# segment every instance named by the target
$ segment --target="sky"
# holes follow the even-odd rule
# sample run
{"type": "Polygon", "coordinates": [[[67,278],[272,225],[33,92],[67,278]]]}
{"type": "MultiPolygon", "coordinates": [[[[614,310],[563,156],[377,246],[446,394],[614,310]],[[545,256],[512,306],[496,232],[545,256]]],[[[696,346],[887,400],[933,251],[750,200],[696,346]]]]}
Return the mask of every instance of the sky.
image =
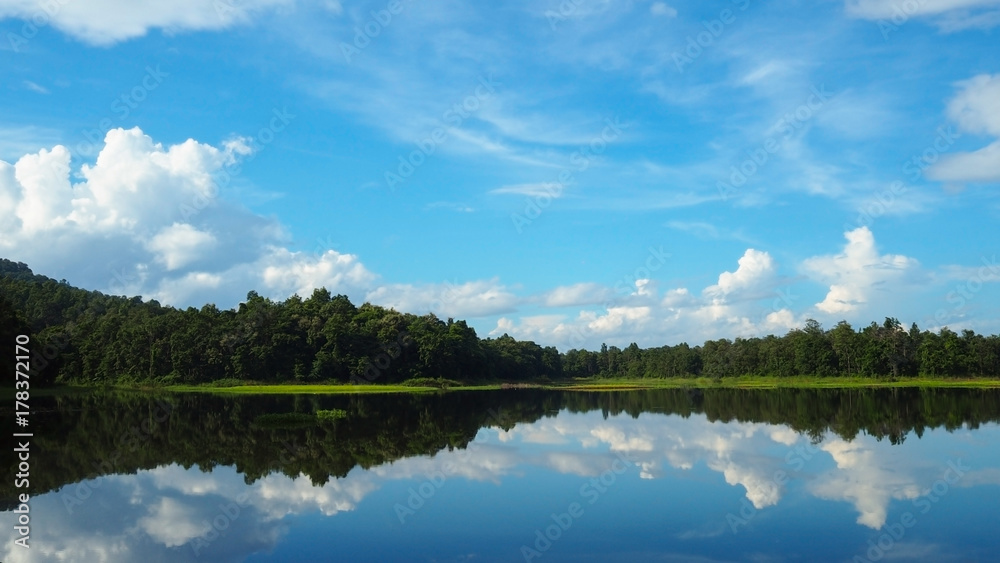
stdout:
{"type": "Polygon", "coordinates": [[[1000,333],[1000,260],[996,243],[1000,213],[1000,0],[876,0],[687,2],[575,0],[533,2],[220,0],[155,3],[120,0],[0,0],[0,256],[27,264],[37,273],[116,295],[138,295],[177,307],[235,307],[252,290],[278,301],[320,288],[402,311],[468,320],[482,338],[507,334],[561,349],[659,345],[785,333],[812,318],[829,328],[844,319],[857,328],[891,317],[926,328],[1000,333]]]}

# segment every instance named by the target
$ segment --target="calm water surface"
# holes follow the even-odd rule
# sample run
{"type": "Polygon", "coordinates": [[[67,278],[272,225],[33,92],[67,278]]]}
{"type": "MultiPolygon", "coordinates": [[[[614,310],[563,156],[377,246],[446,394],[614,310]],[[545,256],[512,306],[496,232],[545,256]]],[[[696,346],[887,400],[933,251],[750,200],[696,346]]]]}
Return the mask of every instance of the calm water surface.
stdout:
{"type": "Polygon", "coordinates": [[[411,561],[444,562],[537,561],[754,561],[1000,561],[1000,392],[975,390],[786,391],[672,390],[597,394],[520,391],[413,396],[224,398],[190,395],[94,394],[50,399],[34,419],[30,551],[14,546],[13,481],[3,485],[0,561],[156,562],[161,561],[411,561]],[[316,422],[304,417],[260,417],[284,413],[311,414],[320,409],[344,409],[345,418],[316,422]]]}

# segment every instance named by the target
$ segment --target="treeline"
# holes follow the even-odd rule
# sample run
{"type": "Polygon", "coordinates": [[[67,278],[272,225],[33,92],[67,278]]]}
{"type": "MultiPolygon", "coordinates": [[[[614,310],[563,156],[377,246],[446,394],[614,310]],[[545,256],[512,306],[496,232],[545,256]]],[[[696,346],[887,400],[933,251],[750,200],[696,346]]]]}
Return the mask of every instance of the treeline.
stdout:
{"type": "Polygon", "coordinates": [[[317,382],[394,383],[416,378],[505,381],[555,379],[563,377],[558,349],[508,337],[480,339],[466,321],[442,320],[432,314],[417,316],[369,304],[354,306],[347,297],[318,288],[308,300],[295,296],[279,303],[251,292],[237,310],[221,310],[213,305],[183,310],[133,298],[118,297],[74,288],[64,282],[33,274],[25,264],[0,259],[0,319],[9,318],[10,333],[26,331],[33,336],[35,382],[86,383],[157,381],[163,383],[196,383],[229,380],[265,382],[317,382]]]}
{"type": "Polygon", "coordinates": [[[634,343],[625,350],[603,345],[600,352],[572,350],[563,355],[563,370],[566,375],[576,377],[596,376],[601,377],[634,378],[699,376],[717,378],[749,375],[786,377],[798,375],[867,377],[902,377],[923,375],[949,377],[1000,377],[1000,335],[984,336],[967,329],[958,334],[946,327],[937,332],[921,331],[914,323],[907,331],[896,318],[887,318],[882,325],[873,323],[857,332],[844,320],[825,332],[817,321],[809,320],[803,329],[793,329],[782,337],[771,335],[761,338],[720,339],[705,342],[702,346],[690,347],[685,343],[675,346],[641,349],[634,343]]]}
{"type": "Polygon", "coordinates": [[[219,381],[396,383],[418,378],[441,378],[472,383],[479,381],[534,381],[581,377],[641,378],[819,375],[824,376],[897,377],[923,375],[955,377],[1000,377],[1000,337],[979,335],[967,330],[959,334],[945,328],[936,333],[919,330],[915,324],[907,331],[892,317],[856,332],[846,321],[827,331],[814,321],[783,336],[713,340],[698,346],[681,345],[652,348],[602,346],[601,351],[571,350],[561,355],[556,349],[505,336],[481,339],[465,321],[402,313],[367,303],[356,307],[348,298],[319,288],[307,299],[295,296],[278,303],[252,292],[236,310],[221,310],[214,305],[182,309],[74,288],[64,282],[33,274],[25,264],[0,259],[0,337],[10,343],[18,332],[32,335],[34,383],[125,383],[129,382],[196,383],[219,381]]]}

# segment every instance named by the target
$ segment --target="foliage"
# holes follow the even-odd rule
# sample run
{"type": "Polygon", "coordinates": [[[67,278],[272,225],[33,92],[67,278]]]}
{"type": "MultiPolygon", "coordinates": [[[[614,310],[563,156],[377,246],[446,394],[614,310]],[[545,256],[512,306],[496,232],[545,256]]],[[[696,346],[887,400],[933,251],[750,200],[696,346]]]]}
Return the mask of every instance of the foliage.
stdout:
{"type": "Polygon", "coordinates": [[[346,418],[348,414],[346,410],[340,409],[332,409],[328,410],[318,410],[316,413],[316,418],[321,421],[334,421],[346,418]]]}
{"type": "Polygon", "coordinates": [[[32,335],[32,387],[48,383],[81,384],[198,385],[216,382],[215,386],[327,383],[332,384],[407,384],[441,388],[496,382],[559,381],[574,378],[707,378],[714,381],[733,376],[908,377],[923,375],[960,378],[1000,376],[1000,336],[983,336],[968,330],[957,333],[945,327],[935,333],[912,326],[906,331],[895,318],[857,330],[845,321],[826,331],[814,320],[781,336],[710,340],[697,347],[686,343],[641,349],[634,343],[624,349],[604,344],[599,351],[571,350],[565,352],[508,336],[480,339],[466,321],[403,313],[366,303],[356,307],[348,298],[319,288],[306,300],[296,295],[280,303],[251,292],[235,310],[222,310],[211,304],[196,308],[179,309],[140,299],[106,295],[75,288],[34,273],[24,264],[0,259],[0,338],[11,343],[16,334],[32,335]]]}
{"type": "Polygon", "coordinates": [[[258,416],[253,420],[253,425],[262,428],[299,428],[314,425],[317,420],[317,416],[303,413],[269,413],[258,416]]]}

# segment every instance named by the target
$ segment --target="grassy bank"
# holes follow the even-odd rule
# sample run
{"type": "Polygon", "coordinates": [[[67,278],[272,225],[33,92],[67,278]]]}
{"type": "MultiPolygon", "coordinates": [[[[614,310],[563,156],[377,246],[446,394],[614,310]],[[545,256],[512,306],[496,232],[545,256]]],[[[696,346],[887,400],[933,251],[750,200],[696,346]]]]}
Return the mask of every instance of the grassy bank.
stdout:
{"type": "Polygon", "coordinates": [[[361,385],[339,384],[285,384],[263,385],[217,386],[208,384],[193,386],[169,386],[156,388],[161,390],[173,392],[195,392],[225,394],[360,394],[383,393],[418,393],[438,391],[439,389],[432,387],[397,385],[361,385]]]}
{"type": "MultiPolygon", "coordinates": [[[[578,379],[555,382],[505,384],[501,382],[469,384],[451,380],[421,380],[400,384],[269,384],[227,381],[196,385],[161,385],[142,383],[108,386],[65,386],[32,390],[32,396],[48,396],[86,392],[97,389],[105,389],[189,393],[210,393],[230,395],[271,394],[357,394],[422,393],[460,391],[500,391],[512,388],[527,388],[569,391],[593,392],[656,389],[699,389],[722,388],[757,389],[795,388],[808,389],[896,388],[910,387],[929,388],[969,388],[1000,389],[1000,380],[983,378],[971,379],[918,377],[897,379],[877,378],[815,377],[811,376],[781,377],[746,376],[720,379],[703,378],[631,379],[578,379]]],[[[14,399],[14,388],[0,389],[0,399],[14,399]]]]}
{"type": "MultiPolygon", "coordinates": [[[[1000,380],[992,379],[915,378],[889,379],[829,377],[771,377],[748,376],[744,377],[716,379],[706,378],[632,379],[578,379],[569,381],[519,384],[518,387],[571,391],[610,391],[656,389],[701,388],[733,388],[756,389],[797,388],[825,388],[834,389],[919,387],[930,388],[1000,388],[1000,380]]],[[[168,386],[160,389],[177,392],[204,392],[228,394],[352,394],[375,393],[419,393],[449,391],[501,390],[501,383],[469,385],[451,381],[449,385],[378,385],[326,384],[228,385],[168,386]]]]}

